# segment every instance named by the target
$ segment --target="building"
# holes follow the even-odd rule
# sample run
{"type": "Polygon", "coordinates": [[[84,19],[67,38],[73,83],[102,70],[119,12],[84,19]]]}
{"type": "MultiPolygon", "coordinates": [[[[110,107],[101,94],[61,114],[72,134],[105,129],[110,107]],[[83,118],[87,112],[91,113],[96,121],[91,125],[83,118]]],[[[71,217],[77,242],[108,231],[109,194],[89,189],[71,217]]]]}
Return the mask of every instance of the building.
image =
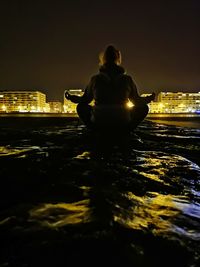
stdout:
{"type": "Polygon", "coordinates": [[[50,101],[48,102],[49,106],[49,112],[54,113],[62,113],[62,103],[58,101],[50,101]]]}
{"type": "MultiPolygon", "coordinates": [[[[156,100],[152,101],[148,104],[149,108],[149,113],[196,113],[200,112],[200,92],[193,93],[175,92],[160,92],[157,96],[156,100]]],[[[64,112],[71,113],[76,113],[76,108],[77,104],[72,103],[71,101],[67,100],[64,97],[64,112]]],[[[82,89],[69,89],[69,93],[80,96],[84,93],[82,89]]],[[[126,106],[131,107],[132,103],[128,102],[126,106]]],[[[140,96],[145,97],[151,94],[143,94],[140,96]]]]}
{"type": "Polygon", "coordinates": [[[175,92],[160,92],[157,97],[157,101],[153,101],[149,103],[150,113],[191,113],[200,112],[200,92],[193,93],[175,92]]]}
{"type": "MultiPolygon", "coordinates": [[[[76,108],[77,104],[73,103],[69,100],[66,99],[64,95],[64,104],[63,108],[65,113],[76,113],[76,108]]],[[[70,94],[78,96],[82,96],[84,92],[82,89],[69,89],[67,90],[70,94]]]]}
{"type": "Polygon", "coordinates": [[[39,91],[0,91],[0,112],[46,112],[46,107],[47,109],[46,102],[46,95],[43,93],[39,91]]]}

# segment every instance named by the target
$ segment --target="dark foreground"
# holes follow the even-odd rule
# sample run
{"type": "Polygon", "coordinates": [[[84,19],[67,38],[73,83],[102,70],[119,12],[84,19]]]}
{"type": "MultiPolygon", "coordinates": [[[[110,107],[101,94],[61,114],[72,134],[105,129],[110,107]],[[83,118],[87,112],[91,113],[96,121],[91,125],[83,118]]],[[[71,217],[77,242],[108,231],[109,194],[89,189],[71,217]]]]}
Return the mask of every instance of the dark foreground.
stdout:
{"type": "Polygon", "coordinates": [[[200,161],[199,157],[200,133],[199,129],[193,129],[155,124],[147,121],[142,124],[135,133],[119,146],[111,145],[112,139],[104,146],[98,138],[91,142],[92,134],[87,132],[85,128],[73,120],[57,125],[52,123],[19,123],[15,125],[6,123],[1,127],[0,138],[0,177],[1,181],[0,194],[0,236],[1,248],[0,267],[32,266],[128,266],[145,267],[167,266],[196,267],[200,266],[200,161]]]}

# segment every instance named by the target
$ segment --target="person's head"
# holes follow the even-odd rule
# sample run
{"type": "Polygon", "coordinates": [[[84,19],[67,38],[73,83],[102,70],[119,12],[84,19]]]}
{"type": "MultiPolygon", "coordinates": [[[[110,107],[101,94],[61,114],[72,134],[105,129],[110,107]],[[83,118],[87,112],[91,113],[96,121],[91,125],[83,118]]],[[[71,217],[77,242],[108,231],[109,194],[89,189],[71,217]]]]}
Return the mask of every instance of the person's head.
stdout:
{"type": "Polygon", "coordinates": [[[120,51],[116,49],[113,45],[109,45],[105,50],[103,53],[101,53],[99,57],[100,61],[100,65],[108,64],[112,64],[114,63],[118,65],[122,64],[121,63],[121,55],[120,51]]]}

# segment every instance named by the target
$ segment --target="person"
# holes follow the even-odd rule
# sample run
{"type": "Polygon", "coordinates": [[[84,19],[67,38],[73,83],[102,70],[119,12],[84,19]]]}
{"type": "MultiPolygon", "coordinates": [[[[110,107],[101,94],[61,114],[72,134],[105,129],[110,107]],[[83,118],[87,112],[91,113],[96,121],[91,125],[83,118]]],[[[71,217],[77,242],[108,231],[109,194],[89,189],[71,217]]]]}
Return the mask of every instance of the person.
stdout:
{"type": "Polygon", "coordinates": [[[116,126],[119,128],[127,127],[131,130],[134,130],[144,119],[148,113],[149,109],[147,104],[155,99],[155,93],[145,97],[139,96],[136,84],[134,82],[131,76],[126,74],[124,69],[121,65],[121,53],[113,45],[109,45],[100,56],[100,66],[99,73],[91,77],[91,79],[82,96],[71,95],[68,91],[65,91],[65,98],[77,104],[77,112],[80,118],[88,128],[112,128],[116,126]],[[128,102],[132,103],[132,107],[128,107],[128,102]],[[95,105],[89,105],[93,100],[95,105]]]}

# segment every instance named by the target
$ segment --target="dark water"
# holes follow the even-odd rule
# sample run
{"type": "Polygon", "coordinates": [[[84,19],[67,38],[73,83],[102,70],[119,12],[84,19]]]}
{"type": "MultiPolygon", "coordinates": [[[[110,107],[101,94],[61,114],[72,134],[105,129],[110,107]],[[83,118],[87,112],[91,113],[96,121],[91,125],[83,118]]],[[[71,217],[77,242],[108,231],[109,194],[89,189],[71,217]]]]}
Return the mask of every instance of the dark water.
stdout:
{"type": "Polygon", "coordinates": [[[1,255],[0,266],[89,266],[180,266],[200,267],[200,161],[199,156],[200,130],[196,129],[162,125],[147,121],[140,126],[135,133],[118,146],[112,137],[104,146],[98,136],[92,143],[93,135],[75,121],[68,122],[57,125],[52,123],[34,123],[27,121],[23,123],[3,124],[0,134],[0,173],[1,185],[0,189],[1,207],[0,217],[1,255]]]}
{"type": "Polygon", "coordinates": [[[149,114],[148,117],[148,119],[157,123],[167,125],[172,125],[176,126],[181,127],[195,128],[200,129],[200,114],[149,114]]]}

